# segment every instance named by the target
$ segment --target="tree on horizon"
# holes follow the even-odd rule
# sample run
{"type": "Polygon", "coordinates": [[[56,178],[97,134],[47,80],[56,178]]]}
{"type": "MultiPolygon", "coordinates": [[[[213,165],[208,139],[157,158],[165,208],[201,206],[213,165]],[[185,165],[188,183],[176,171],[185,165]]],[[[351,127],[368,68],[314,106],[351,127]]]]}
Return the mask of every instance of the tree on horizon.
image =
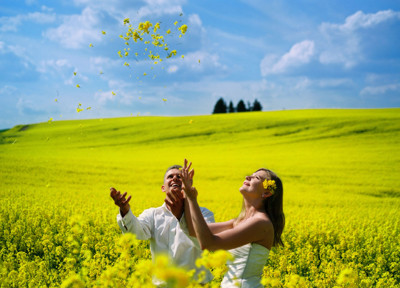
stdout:
{"type": "Polygon", "coordinates": [[[237,105],[236,111],[239,112],[246,112],[247,110],[247,109],[243,100],[240,100],[237,105]]]}
{"type": "Polygon", "coordinates": [[[260,102],[256,99],[255,99],[252,107],[252,111],[262,111],[262,106],[260,102]]]}
{"type": "Polygon", "coordinates": [[[216,103],[214,107],[213,114],[223,113],[227,113],[227,106],[223,98],[221,97],[216,103]]]}

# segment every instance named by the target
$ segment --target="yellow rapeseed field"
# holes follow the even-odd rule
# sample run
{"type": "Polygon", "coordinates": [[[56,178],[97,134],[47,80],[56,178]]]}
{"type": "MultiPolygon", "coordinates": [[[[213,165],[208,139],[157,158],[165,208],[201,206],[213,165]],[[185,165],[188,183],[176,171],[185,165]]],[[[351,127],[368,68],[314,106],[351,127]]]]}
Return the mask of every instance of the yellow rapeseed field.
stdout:
{"type": "MultiPolygon", "coordinates": [[[[152,263],[148,241],[137,241],[133,235],[121,235],[115,219],[118,210],[109,195],[109,186],[132,194],[131,204],[134,215],[139,215],[144,209],[162,205],[164,198],[161,188],[165,169],[174,164],[182,164],[185,157],[192,161],[195,172],[195,185],[199,193],[199,203],[214,212],[217,222],[238,216],[241,206],[241,196],[238,189],[247,175],[262,167],[275,171],[283,181],[286,225],[283,235],[284,247],[273,248],[264,269],[262,283],[267,287],[400,287],[400,184],[400,109],[373,109],[369,110],[310,110],[242,113],[220,115],[177,117],[137,117],[72,121],[58,121],[18,126],[0,133],[0,287],[151,287],[152,275],[166,280],[170,287],[196,287],[190,272],[175,267],[162,255],[152,263]]],[[[225,268],[224,263],[229,255],[221,251],[217,253],[206,253],[200,262],[209,267],[215,277],[209,287],[218,287],[225,268]]]]}

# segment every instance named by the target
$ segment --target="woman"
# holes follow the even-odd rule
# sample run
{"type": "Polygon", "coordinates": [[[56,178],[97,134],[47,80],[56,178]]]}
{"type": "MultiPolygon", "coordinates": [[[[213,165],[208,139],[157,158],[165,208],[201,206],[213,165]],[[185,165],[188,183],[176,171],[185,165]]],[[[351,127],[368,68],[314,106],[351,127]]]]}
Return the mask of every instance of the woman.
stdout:
{"type": "Polygon", "coordinates": [[[264,266],[268,257],[270,249],[274,246],[283,245],[281,236],[285,223],[284,213],[282,208],[283,192],[282,182],[276,174],[267,169],[261,168],[246,178],[239,190],[243,196],[243,204],[241,214],[235,219],[218,223],[206,223],[197,202],[197,190],[192,185],[194,170],[190,170],[191,164],[185,159],[182,171],[182,177],[186,199],[185,204],[185,213],[190,234],[198,238],[201,248],[212,251],[220,249],[229,250],[235,258],[234,262],[228,263],[228,270],[223,279],[220,287],[262,287],[260,282],[264,266]]]}

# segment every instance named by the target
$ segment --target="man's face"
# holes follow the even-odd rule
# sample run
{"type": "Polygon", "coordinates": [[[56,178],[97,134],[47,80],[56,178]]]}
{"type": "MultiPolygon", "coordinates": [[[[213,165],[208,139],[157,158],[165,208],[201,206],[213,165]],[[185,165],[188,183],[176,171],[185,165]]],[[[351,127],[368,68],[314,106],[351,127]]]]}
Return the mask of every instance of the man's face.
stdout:
{"type": "Polygon", "coordinates": [[[165,174],[164,183],[161,187],[163,192],[172,192],[181,193],[182,186],[181,171],[178,169],[171,169],[165,174]]]}

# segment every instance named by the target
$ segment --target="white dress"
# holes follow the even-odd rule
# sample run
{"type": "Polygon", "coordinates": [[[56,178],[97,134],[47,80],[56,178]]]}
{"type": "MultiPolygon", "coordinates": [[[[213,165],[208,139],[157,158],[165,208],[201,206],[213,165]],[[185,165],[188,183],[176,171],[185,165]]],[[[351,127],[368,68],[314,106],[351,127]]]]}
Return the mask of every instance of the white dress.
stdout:
{"type": "Polygon", "coordinates": [[[244,288],[247,287],[252,288],[259,287],[263,287],[260,282],[263,273],[263,269],[269,256],[269,250],[264,246],[254,243],[250,243],[228,251],[234,256],[234,260],[227,262],[228,270],[221,283],[221,287],[240,287],[244,288]]]}

